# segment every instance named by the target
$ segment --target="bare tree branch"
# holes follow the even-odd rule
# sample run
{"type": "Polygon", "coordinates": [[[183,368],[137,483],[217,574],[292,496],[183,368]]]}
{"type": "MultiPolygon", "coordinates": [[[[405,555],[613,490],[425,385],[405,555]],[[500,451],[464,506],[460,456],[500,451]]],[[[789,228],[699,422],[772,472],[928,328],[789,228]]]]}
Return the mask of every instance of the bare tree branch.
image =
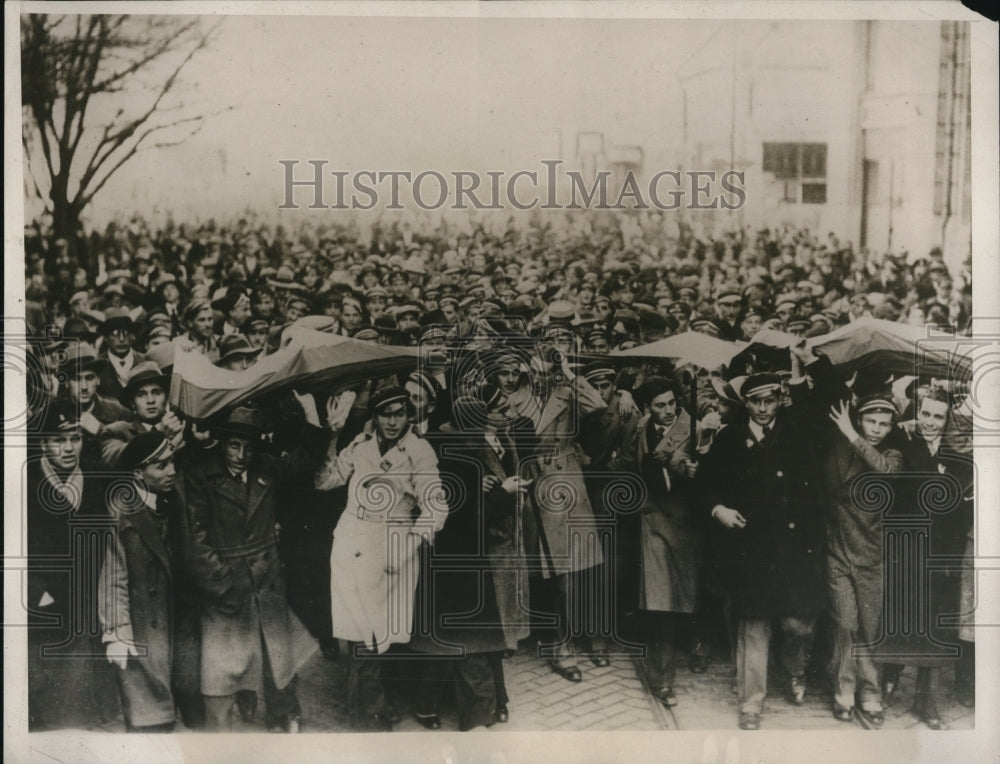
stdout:
{"type": "Polygon", "coordinates": [[[66,16],[30,14],[21,17],[22,103],[25,116],[23,141],[33,184],[61,225],[75,227],[80,213],[104,187],[110,178],[139,151],[174,146],[196,134],[209,114],[192,114],[192,109],[173,97],[179,86],[181,73],[198,53],[209,45],[223,20],[205,29],[200,18],[141,16],[80,15],[66,16]],[[96,125],[88,123],[93,97],[101,96],[103,110],[106,99],[125,98],[113,116],[96,125]],[[144,89],[152,95],[146,106],[136,113],[129,105],[136,102],[135,95],[144,89]],[[150,137],[185,126],[184,135],[151,143],[150,137]],[[31,158],[41,152],[45,173],[37,173],[31,158]],[[165,63],[168,73],[158,77],[155,71],[165,63]],[[37,141],[27,139],[29,135],[37,135],[37,141]]]}

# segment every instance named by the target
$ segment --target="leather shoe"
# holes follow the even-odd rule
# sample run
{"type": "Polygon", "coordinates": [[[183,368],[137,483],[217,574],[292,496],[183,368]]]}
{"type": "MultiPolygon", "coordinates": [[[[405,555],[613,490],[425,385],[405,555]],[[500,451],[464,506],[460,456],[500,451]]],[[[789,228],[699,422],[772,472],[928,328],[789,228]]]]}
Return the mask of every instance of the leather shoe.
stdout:
{"type": "Polygon", "coordinates": [[[581,682],[583,678],[580,669],[576,666],[563,667],[553,664],[552,666],[552,670],[568,681],[575,682],[581,682]]]}
{"type": "Polygon", "coordinates": [[[857,710],[858,710],[859,715],[870,724],[875,727],[881,727],[884,722],[884,712],[882,709],[874,710],[868,710],[860,706],[857,710]]]}
{"type": "Polygon", "coordinates": [[[914,715],[927,726],[930,730],[947,730],[949,726],[943,721],[935,703],[926,703],[921,707],[915,707],[913,710],[914,715]]]}
{"type": "Polygon", "coordinates": [[[887,704],[889,704],[898,688],[901,674],[901,668],[891,665],[885,667],[883,671],[882,686],[883,701],[887,704]]]}
{"type": "Polygon", "coordinates": [[[495,715],[496,721],[500,723],[507,723],[509,720],[509,711],[507,705],[501,705],[497,707],[495,715]]]}
{"type": "Polygon", "coordinates": [[[666,688],[661,688],[653,692],[654,697],[662,704],[667,707],[676,706],[678,702],[675,694],[671,688],[665,687],[666,688]]]}
{"type": "Polygon", "coordinates": [[[796,676],[791,679],[789,687],[789,697],[792,703],[800,706],[805,704],[806,685],[804,676],[796,676]]]}
{"type": "Polygon", "coordinates": [[[848,722],[852,721],[853,715],[853,709],[842,705],[838,703],[834,703],[833,714],[838,721],[848,722]]]}
{"type": "Polygon", "coordinates": [[[610,658],[607,650],[601,650],[590,656],[590,661],[597,667],[606,667],[610,665],[610,658]]]}
{"type": "Polygon", "coordinates": [[[393,730],[393,723],[389,720],[385,714],[377,713],[367,717],[365,728],[371,731],[375,731],[388,732],[393,730]]]}
{"type": "Polygon", "coordinates": [[[427,729],[436,730],[441,728],[441,722],[439,714],[424,715],[416,714],[415,717],[420,725],[427,729]]]}
{"type": "Polygon", "coordinates": [[[743,730],[759,730],[760,726],[760,714],[745,712],[741,712],[739,718],[739,727],[743,730]]]}

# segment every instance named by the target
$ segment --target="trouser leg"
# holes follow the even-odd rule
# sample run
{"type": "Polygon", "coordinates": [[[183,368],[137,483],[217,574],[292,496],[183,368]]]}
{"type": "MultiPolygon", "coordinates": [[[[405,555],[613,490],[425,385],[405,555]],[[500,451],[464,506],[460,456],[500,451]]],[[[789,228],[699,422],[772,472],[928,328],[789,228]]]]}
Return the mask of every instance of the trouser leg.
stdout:
{"type": "Polygon", "coordinates": [[[961,640],[959,641],[961,653],[955,667],[955,677],[956,689],[965,692],[973,692],[975,687],[975,642],[961,640]]]}
{"type": "Polygon", "coordinates": [[[220,696],[204,696],[204,705],[206,717],[206,729],[215,731],[231,729],[231,714],[236,698],[235,694],[220,696]]]}
{"type": "Polygon", "coordinates": [[[647,653],[645,661],[647,676],[651,688],[654,692],[661,689],[672,688],[675,674],[676,638],[676,623],[671,613],[647,613],[646,646],[647,653]]]}
{"type": "Polygon", "coordinates": [[[761,714],[767,687],[767,672],[768,654],[771,632],[770,620],[764,619],[743,619],[738,622],[736,648],[737,684],[738,698],[741,712],[761,714]]]}
{"type": "MultiPolygon", "coordinates": [[[[874,646],[879,637],[881,629],[883,573],[880,567],[855,568],[856,597],[858,605],[858,627],[857,642],[864,646],[874,646]]],[[[878,668],[868,649],[855,650],[857,673],[857,691],[859,703],[867,710],[882,710],[882,699],[878,668]]]]}
{"type": "Polygon", "coordinates": [[[381,676],[382,666],[375,651],[361,643],[351,642],[348,649],[350,662],[348,685],[348,702],[353,713],[363,721],[376,714],[385,713],[386,698],[381,676]]]}
{"type": "Polygon", "coordinates": [[[464,731],[480,726],[488,726],[494,724],[497,706],[493,672],[491,668],[489,656],[485,654],[471,654],[456,662],[456,696],[458,705],[460,729],[464,731]]]}
{"type": "Polygon", "coordinates": [[[556,601],[557,619],[557,625],[555,629],[555,642],[552,646],[552,660],[559,668],[567,668],[578,665],[572,640],[573,634],[571,617],[575,615],[575,610],[572,603],[575,589],[571,573],[556,575],[551,579],[556,601]]]}
{"type": "Polygon", "coordinates": [[[854,584],[845,566],[833,557],[828,559],[827,580],[833,619],[833,654],[831,670],[834,686],[834,701],[845,708],[853,708],[855,703],[857,676],[857,664],[852,653],[858,628],[858,605],[855,594],[854,584]]]}
{"type": "Polygon", "coordinates": [[[808,662],[810,648],[814,632],[815,619],[792,616],[787,616],[780,619],[780,625],[783,633],[783,637],[780,655],[782,665],[791,677],[800,677],[805,673],[808,662]]]}
{"type": "Polygon", "coordinates": [[[439,714],[447,689],[454,680],[453,667],[454,659],[438,658],[430,658],[415,662],[412,669],[416,682],[414,697],[414,712],[419,716],[427,717],[439,714]]]}
{"type": "Polygon", "coordinates": [[[509,698],[506,689],[503,665],[503,654],[498,652],[488,654],[493,681],[494,691],[497,707],[506,706],[509,702],[509,698]]]}
{"type": "Polygon", "coordinates": [[[293,676],[285,686],[280,688],[276,685],[272,666],[268,653],[266,642],[262,646],[263,657],[264,695],[266,707],[267,723],[269,727],[287,724],[290,720],[301,718],[301,710],[296,691],[297,677],[293,676]]]}

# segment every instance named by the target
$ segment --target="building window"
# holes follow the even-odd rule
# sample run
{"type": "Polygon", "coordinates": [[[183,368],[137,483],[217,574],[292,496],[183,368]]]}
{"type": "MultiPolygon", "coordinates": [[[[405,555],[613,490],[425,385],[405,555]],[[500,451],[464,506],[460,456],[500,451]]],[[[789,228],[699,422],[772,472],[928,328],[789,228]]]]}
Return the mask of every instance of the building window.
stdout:
{"type": "Polygon", "coordinates": [[[763,143],[763,171],[772,174],[775,180],[783,182],[784,188],[783,201],[790,203],[815,204],[826,204],[826,175],[827,145],[823,143],[763,143]]]}

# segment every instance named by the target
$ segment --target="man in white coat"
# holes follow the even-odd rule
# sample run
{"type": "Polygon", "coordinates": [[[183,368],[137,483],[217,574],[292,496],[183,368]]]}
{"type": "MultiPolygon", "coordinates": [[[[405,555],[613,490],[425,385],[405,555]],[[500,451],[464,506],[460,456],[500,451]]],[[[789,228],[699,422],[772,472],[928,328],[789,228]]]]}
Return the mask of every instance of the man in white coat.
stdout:
{"type": "Polygon", "coordinates": [[[384,730],[392,729],[378,657],[393,644],[409,642],[412,626],[414,596],[419,568],[419,548],[422,540],[431,541],[444,524],[448,510],[433,448],[409,429],[410,395],[401,386],[378,389],[370,401],[375,431],[362,433],[338,454],[335,435],[343,425],[335,399],[328,410],[328,424],[334,432],[328,456],[316,475],[316,489],[325,490],[348,484],[347,505],[335,529],[331,557],[331,597],[333,636],[350,642],[349,704],[364,727],[384,730]]]}

